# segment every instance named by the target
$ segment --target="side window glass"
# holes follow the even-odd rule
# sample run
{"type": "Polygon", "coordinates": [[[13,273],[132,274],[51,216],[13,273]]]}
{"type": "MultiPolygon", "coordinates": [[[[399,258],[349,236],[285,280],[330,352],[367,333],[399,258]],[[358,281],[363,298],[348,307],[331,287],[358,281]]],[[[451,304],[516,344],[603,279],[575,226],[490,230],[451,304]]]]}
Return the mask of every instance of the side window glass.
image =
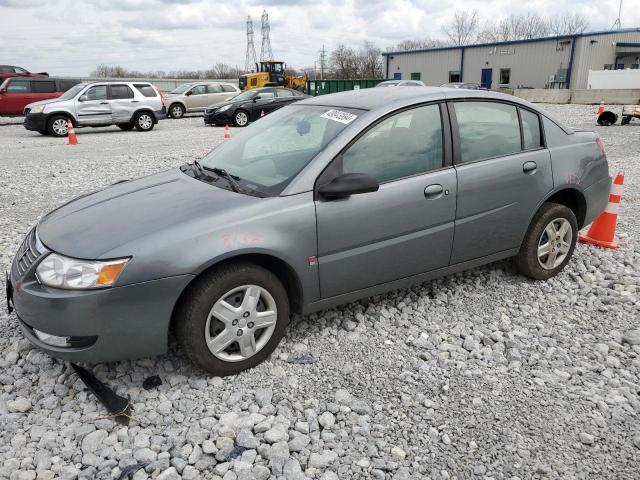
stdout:
{"type": "Polygon", "coordinates": [[[521,151],[520,130],[516,106],[492,102],[472,102],[455,102],[454,107],[459,130],[461,157],[462,163],[483,159],[513,154],[521,151]]]}
{"type": "Polygon", "coordinates": [[[206,89],[206,85],[198,85],[194,87],[191,90],[192,95],[198,95],[205,94],[207,93],[206,89]]]}
{"type": "Polygon", "coordinates": [[[236,90],[233,86],[229,85],[222,85],[223,90],[226,92],[236,92],[236,90]]]}
{"type": "Polygon", "coordinates": [[[281,98],[284,97],[292,97],[293,95],[294,94],[290,91],[285,89],[278,89],[277,92],[277,96],[281,98]]]}
{"type": "Polygon", "coordinates": [[[540,122],[539,115],[524,109],[520,109],[523,133],[524,145],[524,149],[533,149],[540,148],[542,145],[540,122]]]}
{"type": "Polygon", "coordinates": [[[60,80],[58,81],[59,87],[59,91],[65,92],[75,85],[79,83],[78,81],[72,80],[60,80]]]}
{"type": "Polygon", "coordinates": [[[28,80],[14,80],[9,83],[7,88],[7,92],[14,93],[31,93],[31,86],[29,85],[32,83],[28,80]]]}
{"type": "Polygon", "coordinates": [[[208,93],[220,93],[223,91],[221,86],[218,84],[209,84],[208,87],[208,93]]]}
{"type": "Polygon", "coordinates": [[[343,166],[343,173],[365,173],[373,176],[381,183],[422,173],[443,167],[443,141],[441,117],[439,105],[429,105],[405,111],[388,118],[374,126],[356,141],[342,156],[343,166]]]}
{"type": "Polygon", "coordinates": [[[33,81],[31,83],[32,93],[54,93],[56,90],[56,86],[55,81],[33,81]]]}
{"type": "Polygon", "coordinates": [[[275,95],[273,91],[269,91],[263,92],[265,91],[261,92],[260,93],[260,100],[264,101],[265,100],[270,100],[275,98],[275,95]]]}
{"type": "Polygon", "coordinates": [[[111,85],[111,96],[112,100],[133,98],[134,94],[132,90],[126,85],[111,85]]]}
{"type": "Polygon", "coordinates": [[[15,73],[20,74],[27,74],[28,72],[26,70],[19,67],[14,67],[15,71],[15,73]]]}
{"type": "Polygon", "coordinates": [[[107,100],[107,85],[100,85],[89,88],[84,95],[86,95],[88,101],[97,100],[107,100]]]}

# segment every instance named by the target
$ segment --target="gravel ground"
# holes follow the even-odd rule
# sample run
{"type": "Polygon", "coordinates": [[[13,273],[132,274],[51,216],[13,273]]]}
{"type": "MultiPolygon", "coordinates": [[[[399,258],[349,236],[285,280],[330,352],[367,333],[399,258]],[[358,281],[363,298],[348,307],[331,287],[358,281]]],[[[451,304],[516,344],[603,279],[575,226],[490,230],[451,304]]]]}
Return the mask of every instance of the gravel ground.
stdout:
{"type": "MultiPolygon", "coordinates": [[[[0,479],[116,479],[129,464],[148,463],[132,479],[291,479],[608,478],[637,478],[640,461],[640,306],[640,216],[640,125],[595,127],[595,107],[550,105],[546,108],[573,127],[599,130],[607,149],[612,173],[624,169],[626,182],[618,226],[622,247],[615,251],[580,245],[564,272],[548,282],[533,282],[515,274],[509,261],[499,263],[292,321],[284,341],[268,361],[233,378],[208,378],[188,365],[173,343],[169,354],[157,358],[95,366],[92,371],[132,401],[134,418],[127,428],[115,423],[66,364],[33,350],[16,329],[15,317],[7,315],[3,297],[0,304],[0,479]],[[159,374],[163,385],[148,391],[141,388],[144,378],[159,374]]],[[[72,197],[117,181],[169,168],[199,156],[222,141],[222,128],[204,128],[200,118],[161,122],[152,133],[122,132],[116,128],[79,131],[79,146],[25,131],[16,121],[0,119],[0,267],[7,270],[20,241],[41,215],[72,197]]]]}

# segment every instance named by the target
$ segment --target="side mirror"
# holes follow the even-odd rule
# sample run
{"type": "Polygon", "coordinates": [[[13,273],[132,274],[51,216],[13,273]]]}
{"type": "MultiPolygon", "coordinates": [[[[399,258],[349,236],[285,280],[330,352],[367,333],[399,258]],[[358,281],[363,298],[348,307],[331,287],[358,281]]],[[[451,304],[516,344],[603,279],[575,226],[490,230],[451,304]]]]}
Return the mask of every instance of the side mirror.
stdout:
{"type": "Polygon", "coordinates": [[[193,93],[190,89],[190,91],[187,91],[185,94],[185,96],[189,96],[193,95],[193,93]]]}
{"type": "Polygon", "coordinates": [[[87,95],[81,95],[78,100],[80,102],[84,102],[88,100],[88,99],[87,95]]]}
{"type": "Polygon", "coordinates": [[[257,96],[253,97],[253,102],[257,102],[256,101],[261,99],[262,97],[259,95],[255,95],[257,96]]]}
{"type": "Polygon", "coordinates": [[[370,175],[361,173],[348,173],[337,177],[329,183],[319,187],[318,192],[324,197],[329,199],[342,198],[347,197],[351,195],[378,191],[379,187],[378,181],[370,175]]]}

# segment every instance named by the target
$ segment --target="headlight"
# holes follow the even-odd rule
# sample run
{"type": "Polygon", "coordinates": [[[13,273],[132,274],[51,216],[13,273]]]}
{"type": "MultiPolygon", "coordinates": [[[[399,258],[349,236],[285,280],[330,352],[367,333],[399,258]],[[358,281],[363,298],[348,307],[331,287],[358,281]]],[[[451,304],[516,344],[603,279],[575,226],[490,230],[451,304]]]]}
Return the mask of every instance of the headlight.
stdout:
{"type": "Polygon", "coordinates": [[[75,259],[52,253],[45,258],[39,265],[36,270],[38,278],[42,284],[55,288],[72,289],[91,289],[112,286],[116,281],[128,262],[129,258],[105,261],[88,261],[75,259]]]}
{"type": "Polygon", "coordinates": [[[45,105],[37,105],[31,108],[29,113],[40,113],[44,111],[45,105]]]}
{"type": "Polygon", "coordinates": [[[232,107],[231,103],[230,105],[226,105],[222,107],[221,107],[216,111],[218,112],[222,112],[227,110],[231,108],[232,107]]]}

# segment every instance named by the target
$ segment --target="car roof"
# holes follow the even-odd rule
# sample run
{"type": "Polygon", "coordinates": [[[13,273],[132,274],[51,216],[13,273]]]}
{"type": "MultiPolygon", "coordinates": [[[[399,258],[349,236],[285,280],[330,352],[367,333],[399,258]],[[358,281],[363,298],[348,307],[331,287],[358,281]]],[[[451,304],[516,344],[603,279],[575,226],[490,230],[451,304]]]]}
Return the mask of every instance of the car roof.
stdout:
{"type": "Polygon", "coordinates": [[[444,87],[416,87],[381,89],[370,88],[357,90],[353,90],[313,97],[301,101],[300,104],[329,106],[367,110],[386,110],[390,108],[400,108],[419,103],[440,100],[460,98],[482,98],[507,101],[517,103],[540,112],[539,108],[522,99],[514,96],[492,91],[456,89],[444,87]]]}

